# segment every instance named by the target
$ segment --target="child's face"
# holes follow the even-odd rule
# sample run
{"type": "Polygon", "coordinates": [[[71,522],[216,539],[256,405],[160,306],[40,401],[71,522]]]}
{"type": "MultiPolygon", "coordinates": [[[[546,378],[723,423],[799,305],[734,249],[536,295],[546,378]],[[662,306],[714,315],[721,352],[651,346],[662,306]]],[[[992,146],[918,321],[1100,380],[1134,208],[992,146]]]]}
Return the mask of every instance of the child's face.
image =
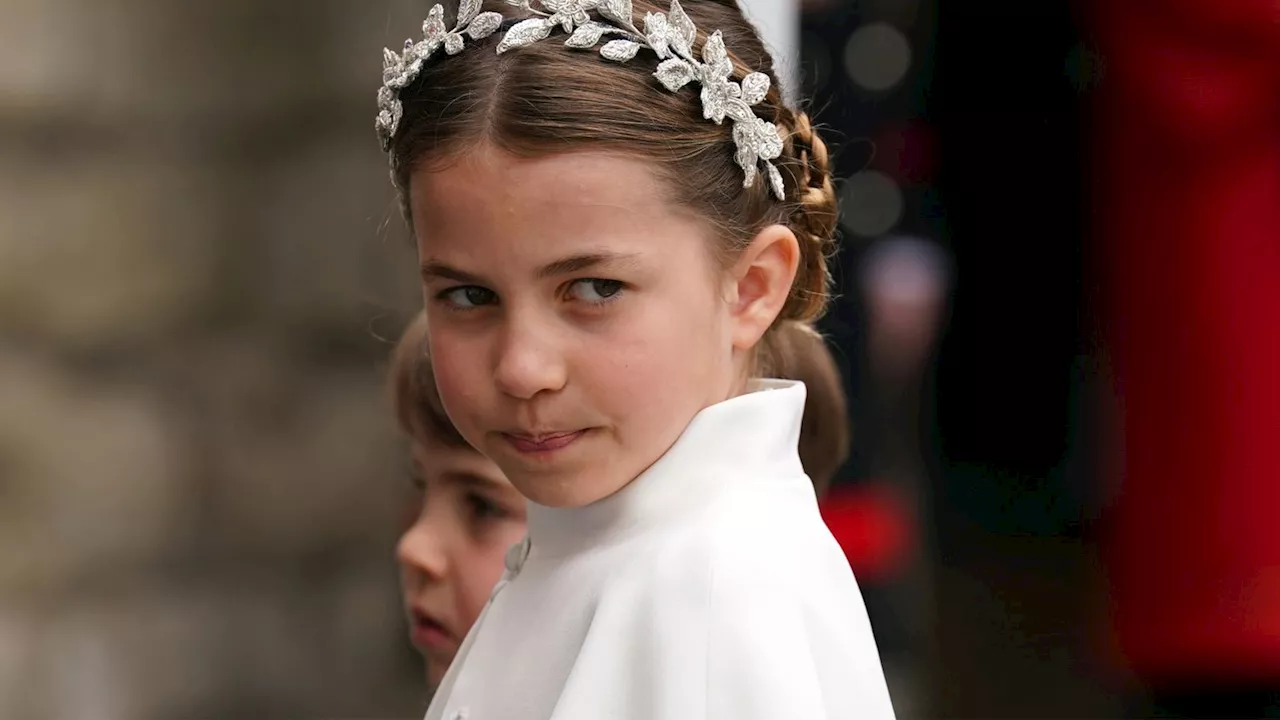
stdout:
{"type": "Polygon", "coordinates": [[[483,608],[502,573],[506,549],[521,539],[525,531],[525,502],[494,464],[470,448],[447,447],[433,441],[425,445],[413,443],[413,458],[417,480],[423,491],[421,510],[414,524],[403,534],[397,549],[412,639],[427,661],[427,681],[433,687],[439,683],[461,642],[483,608]]]}
{"type": "Polygon", "coordinates": [[[714,260],[706,227],[661,195],[664,189],[644,162],[598,153],[577,153],[522,160],[485,146],[440,172],[417,171],[410,186],[429,322],[429,341],[439,395],[462,436],[496,462],[517,489],[532,501],[551,506],[581,506],[613,494],[665,453],[700,409],[730,397],[743,368],[733,350],[727,286],[714,260]]]}

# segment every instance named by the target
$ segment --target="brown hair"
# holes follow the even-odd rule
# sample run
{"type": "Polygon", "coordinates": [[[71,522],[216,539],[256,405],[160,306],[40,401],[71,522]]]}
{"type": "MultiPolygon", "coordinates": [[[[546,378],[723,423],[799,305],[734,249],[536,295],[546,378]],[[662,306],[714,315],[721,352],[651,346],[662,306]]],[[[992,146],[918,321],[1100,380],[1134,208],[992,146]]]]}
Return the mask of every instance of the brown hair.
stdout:
{"type": "Polygon", "coordinates": [[[403,333],[393,352],[388,377],[388,389],[392,406],[400,429],[417,442],[434,441],[450,447],[470,447],[447,416],[438,393],[427,346],[427,325],[425,312],[419,312],[403,333]]]}
{"type": "MultiPolygon", "coordinates": [[[[844,389],[834,360],[823,338],[805,324],[787,322],[779,327],[775,337],[772,362],[777,377],[803,381],[808,391],[802,420],[799,453],[802,464],[819,494],[825,492],[835,473],[847,458],[849,443],[849,426],[844,389]]],[[[417,442],[436,441],[449,447],[470,448],[445,412],[437,390],[427,345],[427,325],[425,313],[421,311],[407,327],[393,352],[388,378],[388,389],[396,418],[403,432],[417,442]]]]}
{"type": "Polygon", "coordinates": [[[825,492],[848,456],[850,443],[850,422],[842,377],[825,339],[807,324],[786,322],[779,326],[770,349],[773,356],[770,360],[775,377],[805,382],[807,392],[799,443],[799,455],[804,468],[820,496],[825,492]]]}
{"type": "MultiPolygon", "coordinates": [[[[708,221],[721,240],[716,255],[727,264],[764,228],[777,223],[790,227],[799,240],[801,257],[796,277],[774,329],[786,321],[811,322],[823,314],[829,299],[828,256],[833,252],[837,210],[826,147],[804,112],[794,111],[783,102],[768,52],[734,0],[683,0],[684,10],[700,31],[693,50],[698,57],[709,32],[721,30],[738,81],[754,70],[768,74],[773,81],[768,96],[755,107],[759,116],[782,127],[785,149],[775,163],[784,176],[786,201],[773,197],[763,176],[750,188],[743,188],[742,170],[735,162],[731,123],[717,124],[704,118],[696,86],[670,94],[652,76],[657,63],[639,59],[623,64],[607,61],[594,52],[568,49],[553,38],[498,55],[494,49],[500,32],[455,56],[439,55],[424,65],[418,77],[399,95],[405,111],[391,148],[392,174],[410,224],[407,197],[411,176],[417,168],[440,166],[484,142],[523,158],[592,148],[647,159],[666,181],[672,198],[708,221]]],[[[666,12],[655,0],[632,0],[637,22],[648,12],[666,12]]],[[[486,0],[485,9],[502,11],[509,19],[522,12],[496,0],[486,0]]],[[[763,346],[767,351],[777,333],[770,331],[763,346]]]]}

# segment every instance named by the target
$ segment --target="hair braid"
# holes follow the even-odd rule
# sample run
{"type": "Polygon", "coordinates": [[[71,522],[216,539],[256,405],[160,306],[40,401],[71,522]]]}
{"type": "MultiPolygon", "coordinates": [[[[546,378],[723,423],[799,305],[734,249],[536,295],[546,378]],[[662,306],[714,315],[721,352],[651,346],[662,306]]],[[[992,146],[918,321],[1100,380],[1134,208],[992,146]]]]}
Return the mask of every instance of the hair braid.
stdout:
{"type": "Polygon", "coordinates": [[[801,244],[801,260],[791,294],[781,313],[780,319],[812,322],[824,314],[830,295],[831,277],[826,263],[836,250],[835,234],[838,218],[838,205],[831,174],[828,148],[804,111],[790,113],[783,129],[790,129],[783,149],[795,182],[794,206],[788,223],[801,244]]]}

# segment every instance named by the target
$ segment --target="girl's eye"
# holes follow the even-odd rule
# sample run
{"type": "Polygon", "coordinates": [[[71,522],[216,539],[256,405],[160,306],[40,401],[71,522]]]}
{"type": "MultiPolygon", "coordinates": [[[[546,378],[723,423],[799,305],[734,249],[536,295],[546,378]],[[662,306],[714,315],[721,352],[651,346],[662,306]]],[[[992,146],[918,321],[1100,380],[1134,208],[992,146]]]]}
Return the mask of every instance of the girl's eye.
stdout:
{"type": "Polygon", "coordinates": [[[602,304],[615,298],[622,290],[625,284],[620,281],[594,278],[588,278],[575,281],[571,284],[570,294],[579,300],[589,303],[602,304]]]}
{"type": "Polygon", "coordinates": [[[492,304],[496,299],[496,294],[485,288],[477,286],[460,286],[443,291],[439,296],[457,309],[469,309],[492,304]]]}

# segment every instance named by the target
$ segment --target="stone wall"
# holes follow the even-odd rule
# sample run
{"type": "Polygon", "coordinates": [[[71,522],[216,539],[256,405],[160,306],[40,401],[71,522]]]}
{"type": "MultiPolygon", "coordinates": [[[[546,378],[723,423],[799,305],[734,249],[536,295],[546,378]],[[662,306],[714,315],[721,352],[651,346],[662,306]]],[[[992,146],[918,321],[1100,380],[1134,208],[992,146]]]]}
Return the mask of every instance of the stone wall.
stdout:
{"type": "Polygon", "coordinates": [[[284,0],[177,3],[154,0],[15,0],[0,7],[0,718],[31,718],[414,717],[421,711],[420,670],[404,639],[391,548],[408,499],[400,445],[385,407],[380,380],[388,345],[417,303],[413,253],[401,225],[372,126],[382,47],[416,32],[426,6],[399,0],[372,3],[284,0]]]}

